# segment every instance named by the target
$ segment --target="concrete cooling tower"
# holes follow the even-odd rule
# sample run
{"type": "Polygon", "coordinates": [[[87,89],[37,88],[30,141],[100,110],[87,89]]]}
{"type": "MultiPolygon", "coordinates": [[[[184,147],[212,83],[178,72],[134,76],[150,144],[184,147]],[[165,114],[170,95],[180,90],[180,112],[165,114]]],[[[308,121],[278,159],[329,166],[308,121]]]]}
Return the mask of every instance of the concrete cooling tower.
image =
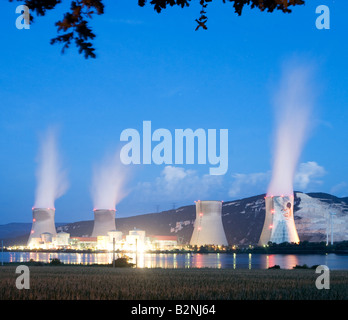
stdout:
{"type": "Polygon", "coordinates": [[[55,216],[55,209],[53,208],[33,208],[32,210],[33,216],[33,220],[32,227],[27,246],[33,245],[37,242],[40,237],[41,240],[41,235],[45,233],[47,234],[48,233],[52,235],[52,236],[56,236],[56,231],[54,218],[55,216]]]}
{"type": "Polygon", "coordinates": [[[191,238],[190,245],[195,245],[199,246],[204,245],[228,245],[225,233],[222,222],[222,201],[196,201],[196,218],[193,233],[191,238]]]}
{"type": "Polygon", "coordinates": [[[94,226],[93,231],[91,236],[93,237],[102,236],[107,236],[109,231],[116,230],[115,215],[116,210],[112,209],[94,209],[94,226]]]}
{"type": "Polygon", "coordinates": [[[299,239],[294,220],[293,209],[294,198],[292,194],[292,196],[266,196],[265,199],[266,207],[265,218],[262,232],[258,243],[260,246],[267,245],[269,241],[277,244],[285,242],[294,243],[299,243],[299,239]]]}

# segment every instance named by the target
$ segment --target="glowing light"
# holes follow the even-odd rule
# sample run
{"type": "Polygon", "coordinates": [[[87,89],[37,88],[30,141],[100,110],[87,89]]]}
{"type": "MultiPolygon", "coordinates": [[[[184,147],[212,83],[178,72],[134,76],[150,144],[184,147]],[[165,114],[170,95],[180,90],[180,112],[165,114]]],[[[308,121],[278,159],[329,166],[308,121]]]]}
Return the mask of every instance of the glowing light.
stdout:
{"type": "Polygon", "coordinates": [[[33,218],[33,222],[37,221],[35,220],[37,219],[33,218]]]}
{"type": "Polygon", "coordinates": [[[273,227],[273,225],[271,225],[270,224],[269,229],[272,229],[273,227]]]}

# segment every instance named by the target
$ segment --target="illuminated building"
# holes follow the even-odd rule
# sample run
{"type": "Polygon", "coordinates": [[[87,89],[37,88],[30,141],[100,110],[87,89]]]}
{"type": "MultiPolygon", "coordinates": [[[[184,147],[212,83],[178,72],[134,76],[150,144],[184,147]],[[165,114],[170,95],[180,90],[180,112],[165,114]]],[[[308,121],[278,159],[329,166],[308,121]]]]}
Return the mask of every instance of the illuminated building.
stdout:
{"type": "Polygon", "coordinates": [[[95,249],[97,246],[97,237],[72,237],[69,242],[72,247],[76,249],[95,249]]]}
{"type": "Polygon", "coordinates": [[[295,243],[299,243],[299,239],[295,224],[293,211],[294,198],[292,194],[291,196],[266,196],[265,199],[266,206],[264,223],[261,235],[259,241],[259,245],[266,245],[270,242],[279,244],[284,242],[295,243]]]}
{"type": "Polygon", "coordinates": [[[65,232],[59,232],[54,237],[51,233],[45,232],[41,233],[38,237],[32,237],[30,249],[57,249],[66,248],[76,250],[102,250],[111,251],[113,250],[134,253],[135,252],[141,253],[153,250],[170,250],[177,247],[177,236],[164,236],[158,235],[147,237],[145,230],[135,229],[130,230],[128,235],[123,236],[122,231],[112,230],[107,232],[107,235],[102,235],[95,237],[80,237],[76,236],[70,237],[70,234],[65,232]]]}
{"type": "Polygon", "coordinates": [[[145,237],[145,231],[134,228],[133,230],[130,230],[128,235],[126,235],[125,247],[123,248],[127,251],[144,251],[148,248],[146,248],[146,244],[148,244],[148,238],[145,237]]]}
{"type": "Polygon", "coordinates": [[[53,238],[53,246],[58,248],[59,247],[65,247],[69,246],[69,244],[70,234],[65,232],[60,232],[54,237],[53,238]]]}
{"type": "Polygon", "coordinates": [[[108,232],[114,230],[116,230],[115,217],[115,209],[94,209],[94,224],[93,231],[91,236],[93,237],[102,236],[107,236],[108,232]]]}
{"type": "Polygon", "coordinates": [[[32,226],[28,241],[27,246],[31,247],[35,246],[42,241],[41,234],[48,233],[52,235],[52,236],[56,236],[56,231],[54,219],[55,215],[55,208],[33,208],[32,210],[33,218],[32,222],[32,226]]]}
{"type": "Polygon", "coordinates": [[[109,237],[107,236],[97,236],[97,249],[104,250],[106,250],[108,247],[109,241],[109,237]]]}
{"type": "Polygon", "coordinates": [[[190,245],[195,245],[199,246],[206,245],[216,245],[220,246],[223,245],[227,246],[228,244],[223,226],[222,219],[222,201],[200,201],[200,200],[196,202],[196,218],[193,233],[191,238],[190,245]]]}
{"type": "Polygon", "coordinates": [[[154,249],[159,250],[170,250],[175,248],[176,246],[177,248],[177,236],[167,236],[155,235],[148,237],[151,239],[151,243],[154,249]]]}

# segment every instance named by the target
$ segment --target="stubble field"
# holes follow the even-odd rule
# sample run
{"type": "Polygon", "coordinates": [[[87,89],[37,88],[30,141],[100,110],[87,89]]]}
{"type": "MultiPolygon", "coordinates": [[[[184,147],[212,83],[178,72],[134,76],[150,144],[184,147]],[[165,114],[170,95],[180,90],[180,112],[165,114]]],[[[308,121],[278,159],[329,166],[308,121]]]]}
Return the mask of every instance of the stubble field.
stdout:
{"type": "Polygon", "coordinates": [[[246,270],[220,269],[138,269],[76,266],[30,266],[30,289],[18,290],[15,285],[16,279],[19,275],[15,273],[16,266],[2,266],[0,270],[0,300],[119,300],[239,300],[243,299],[252,300],[303,300],[332,299],[337,300],[348,299],[348,271],[330,271],[330,290],[317,290],[315,280],[319,275],[313,270],[246,270]]]}

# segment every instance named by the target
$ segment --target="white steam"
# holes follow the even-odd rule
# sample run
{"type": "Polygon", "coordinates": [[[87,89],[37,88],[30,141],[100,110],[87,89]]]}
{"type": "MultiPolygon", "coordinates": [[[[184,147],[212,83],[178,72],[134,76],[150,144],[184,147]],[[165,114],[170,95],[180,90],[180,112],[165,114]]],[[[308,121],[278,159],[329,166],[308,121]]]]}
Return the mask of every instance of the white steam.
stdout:
{"type": "Polygon", "coordinates": [[[301,65],[294,66],[293,64],[285,68],[282,77],[275,99],[276,126],[275,147],[271,181],[268,190],[267,195],[291,195],[293,192],[293,182],[298,161],[305,142],[308,135],[308,130],[311,124],[311,113],[313,105],[313,90],[310,85],[311,72],[311,68],[301,65]]]}
{"type": "Polygon", "coordinates": [[[54,208],[54,204],[55,200],[64,194],[68,187],[66,172],[61,169],[60,161],[56,141],[56,134],[53,129],[49,129],[41,139],[40,148],[38,158],[38,168],[36,173],[37,183],[34,207],[39,208],[54,208]]]}
{"type": "Polygon", "coordinates": [[[128,170],[126,170],[125,165],[121,164],[119,158],[119,153],[116,153],[114,156],[108,157],[104,160],[102,164],[94,168],[93,177],[92,194],[94,209],[116,209],[116,204],[120,202],[127,194],[125,190],[125,185],[128,175],[128,170]]]}

